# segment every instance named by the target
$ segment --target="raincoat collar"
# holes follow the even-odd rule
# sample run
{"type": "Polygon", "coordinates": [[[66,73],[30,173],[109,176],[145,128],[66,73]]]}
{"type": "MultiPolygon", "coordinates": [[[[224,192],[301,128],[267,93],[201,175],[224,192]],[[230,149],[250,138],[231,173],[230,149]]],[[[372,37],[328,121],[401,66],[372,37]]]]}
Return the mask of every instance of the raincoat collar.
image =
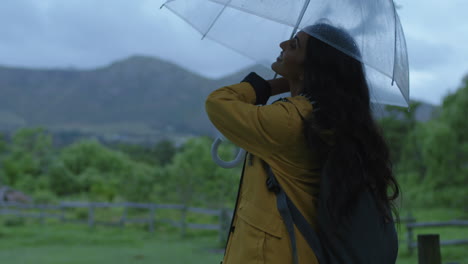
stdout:
{"type": "Polygon", "coordinates": [[[310,100],[310,99],[305,96],[305,95],[301,94],[293,97],[288,97],[287,100],[294,104],[297,109],[303,120],[308,118],[310,114],[314,109],[315,102],[310,100]]]}

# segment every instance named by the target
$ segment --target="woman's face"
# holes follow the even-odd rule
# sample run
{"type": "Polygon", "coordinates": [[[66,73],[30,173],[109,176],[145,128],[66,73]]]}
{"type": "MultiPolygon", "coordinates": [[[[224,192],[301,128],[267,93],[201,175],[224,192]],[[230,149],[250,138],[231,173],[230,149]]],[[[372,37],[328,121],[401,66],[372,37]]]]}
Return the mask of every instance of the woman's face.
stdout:
{"type": "Polygon", "coordinates": [[[309,37],[310,36],[301,30],[294,38],[280,43],[282,51],[280,55],[277,59],[271,66],[272,70],[285,78],[289,80],[303,80],[304,63],[305,59],[307,42],[309,37]]]}

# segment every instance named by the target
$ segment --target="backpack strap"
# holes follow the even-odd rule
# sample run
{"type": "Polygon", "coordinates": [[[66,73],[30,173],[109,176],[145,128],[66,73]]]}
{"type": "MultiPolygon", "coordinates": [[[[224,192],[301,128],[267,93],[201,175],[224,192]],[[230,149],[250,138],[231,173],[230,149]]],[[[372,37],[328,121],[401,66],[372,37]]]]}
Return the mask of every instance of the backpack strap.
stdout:
{"type": "Polygon", "coordinates": [[[314,229],[310,225],[302,214],[286,194],[279,184],[269,165],[264,161],[266,171],[268,175],[266,183],[269,190],[275,193],[277,200],[277,207],[284,221],[291,241],[293,260],[293,264],[298,264],[297,251],[294,229],[293,225],[295,224],[307,242],[314,252],[320,264],[326,264],[322,247],[318,236],[314,229]]]}
{"type": "Polygon", "coordinates": [[[267,164],[267,171],[269,176],[266,183],[269,190],[274,192],[276,196],[277,200],[277,206],[278,210],[286,225],[286,228],[290,238],[291,242],[293,261],[294,264],[298,264],[297,251],[292,215],[287,203],[287,196],[278,183],[270,167],[267,164]]]}

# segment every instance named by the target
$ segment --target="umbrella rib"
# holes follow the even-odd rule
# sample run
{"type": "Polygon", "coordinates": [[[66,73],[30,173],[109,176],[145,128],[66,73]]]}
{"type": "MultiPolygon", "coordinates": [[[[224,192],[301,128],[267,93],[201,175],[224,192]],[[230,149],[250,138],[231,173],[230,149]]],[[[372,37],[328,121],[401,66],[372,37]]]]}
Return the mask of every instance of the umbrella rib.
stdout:
{"type": "Polygon", "coordinates": [[[161,8],[162,10],[163,6],[164,8],[167,3],[175,1],[176,0],[169,0],[167,1],[161,5],[160,10],[161,8]]]}
{"type": "MultiPolygon", "coordinates": [[[[224,5],[235,10],[236,10],[256,16],[276,23],[290,27],[294,27],[294,24],[271,17],[254,12],[250,10],[233,5],[230,4],[230,1],[228,4],[222,3],[218,0],[206,0],[208,1],[217,4],[224,5]]],[[[167,0],[160,8],[166,7],[168,9],[174,13],[176,13],[175,11],[167,6],[167,4],[177,0],[167,0]]],[[[199,31],[202,36],[205,35],[197,29],[198,33],[199,31]]],[[[183,20],[190,24],[186,19],[183,20]]],[[[179,15],[180,19],[184,17],[179,15]]]]}
{"type": "Polygon", "coordinates": [[[300,23],[301,22],[310,2],[310,0],[306,0],[306,1],[297,21],[290,38],[292,39],[297,31],[298,28],[300,23]]]}
{"type": "Polygon", "coordinates": [[[203,32],[193,24],[187,19],[179,13],[170,7],[168,6],[163,6],[165,7],[175,15],[190,26],[195,30],[201,35],[203,35],[203,32]]]}
{"type": "Polygon", "coordinates": [[[217,16],[213,21],[205,33],[203,34],[202,39],[203,40],[219,18],[226,8],[231,2],[233,0],[229,0],[224,6],[222,10],[221,10],[217,16]]]}
{"type": "MultiPolygon", "coordinates": [[[[290,23],[286,22],[288,21],[283,21],[279,19],[275,19],[274,17],[269,17],[260,13],[254,12],[248,9],[239,7],[239,6],[227,4],[230,8],[246,13],[271,21],[290,27],[294,27],[294,24],[290,23]]],[[[219,1],[221,0],[208,0],[206,1],[212,2],[216,4],[224,4],[219,1]]]]}
{"type": "Polygon", "coordinates": [[[395,80],[395,76],[397,56],[397,29],[398,23],[396,10],[395,3],[391,0],[389,1],[393,4],[394,18],[394,59],[393,64],[392,83],[392,87],[394,84],[395,80]]]}

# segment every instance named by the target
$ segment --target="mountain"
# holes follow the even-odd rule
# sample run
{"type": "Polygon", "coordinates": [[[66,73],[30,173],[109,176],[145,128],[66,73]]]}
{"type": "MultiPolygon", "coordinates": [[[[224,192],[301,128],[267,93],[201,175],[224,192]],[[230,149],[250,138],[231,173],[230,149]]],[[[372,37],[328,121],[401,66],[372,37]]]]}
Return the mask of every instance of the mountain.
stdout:
{"type": "Polygon", "coordinates": [[[13,129],[19,126],[44,126],[54,130],[79,130],[92,133],[112,133],[125,132],[129,134],[155,135],[170,131],[179,131],[183,133],[206,133],[210,131],[202,106],[204,98],[212,88],[208,85],[212,81],[187,71],[173,64],[149,57],[135,56],[95,70],[45,70],[23,69],[0,67],[0,125],[1,129],[13,129]]]}
{"type": "Polygon", "coordinates": [[[251,67],[221,79],[209,79],[188,71],[174,64],[156,58],[140,56],[134,56],[103,67],[91,70],[53,69],[29,69],[6,67],[0,67],[0,130],[11,131],[21,127],[40,126],[45,127],[54,133],[65,134],[72,137],[82,134],[98,136],[110,140],[120,140],[142,142],[153,141],[172,135],[214,135],[214,130],[204,111],[204,102],[207,95],[216,88],[238,82],[252,70],[267,78],[272,72],[260,66],[251,67]]]}

